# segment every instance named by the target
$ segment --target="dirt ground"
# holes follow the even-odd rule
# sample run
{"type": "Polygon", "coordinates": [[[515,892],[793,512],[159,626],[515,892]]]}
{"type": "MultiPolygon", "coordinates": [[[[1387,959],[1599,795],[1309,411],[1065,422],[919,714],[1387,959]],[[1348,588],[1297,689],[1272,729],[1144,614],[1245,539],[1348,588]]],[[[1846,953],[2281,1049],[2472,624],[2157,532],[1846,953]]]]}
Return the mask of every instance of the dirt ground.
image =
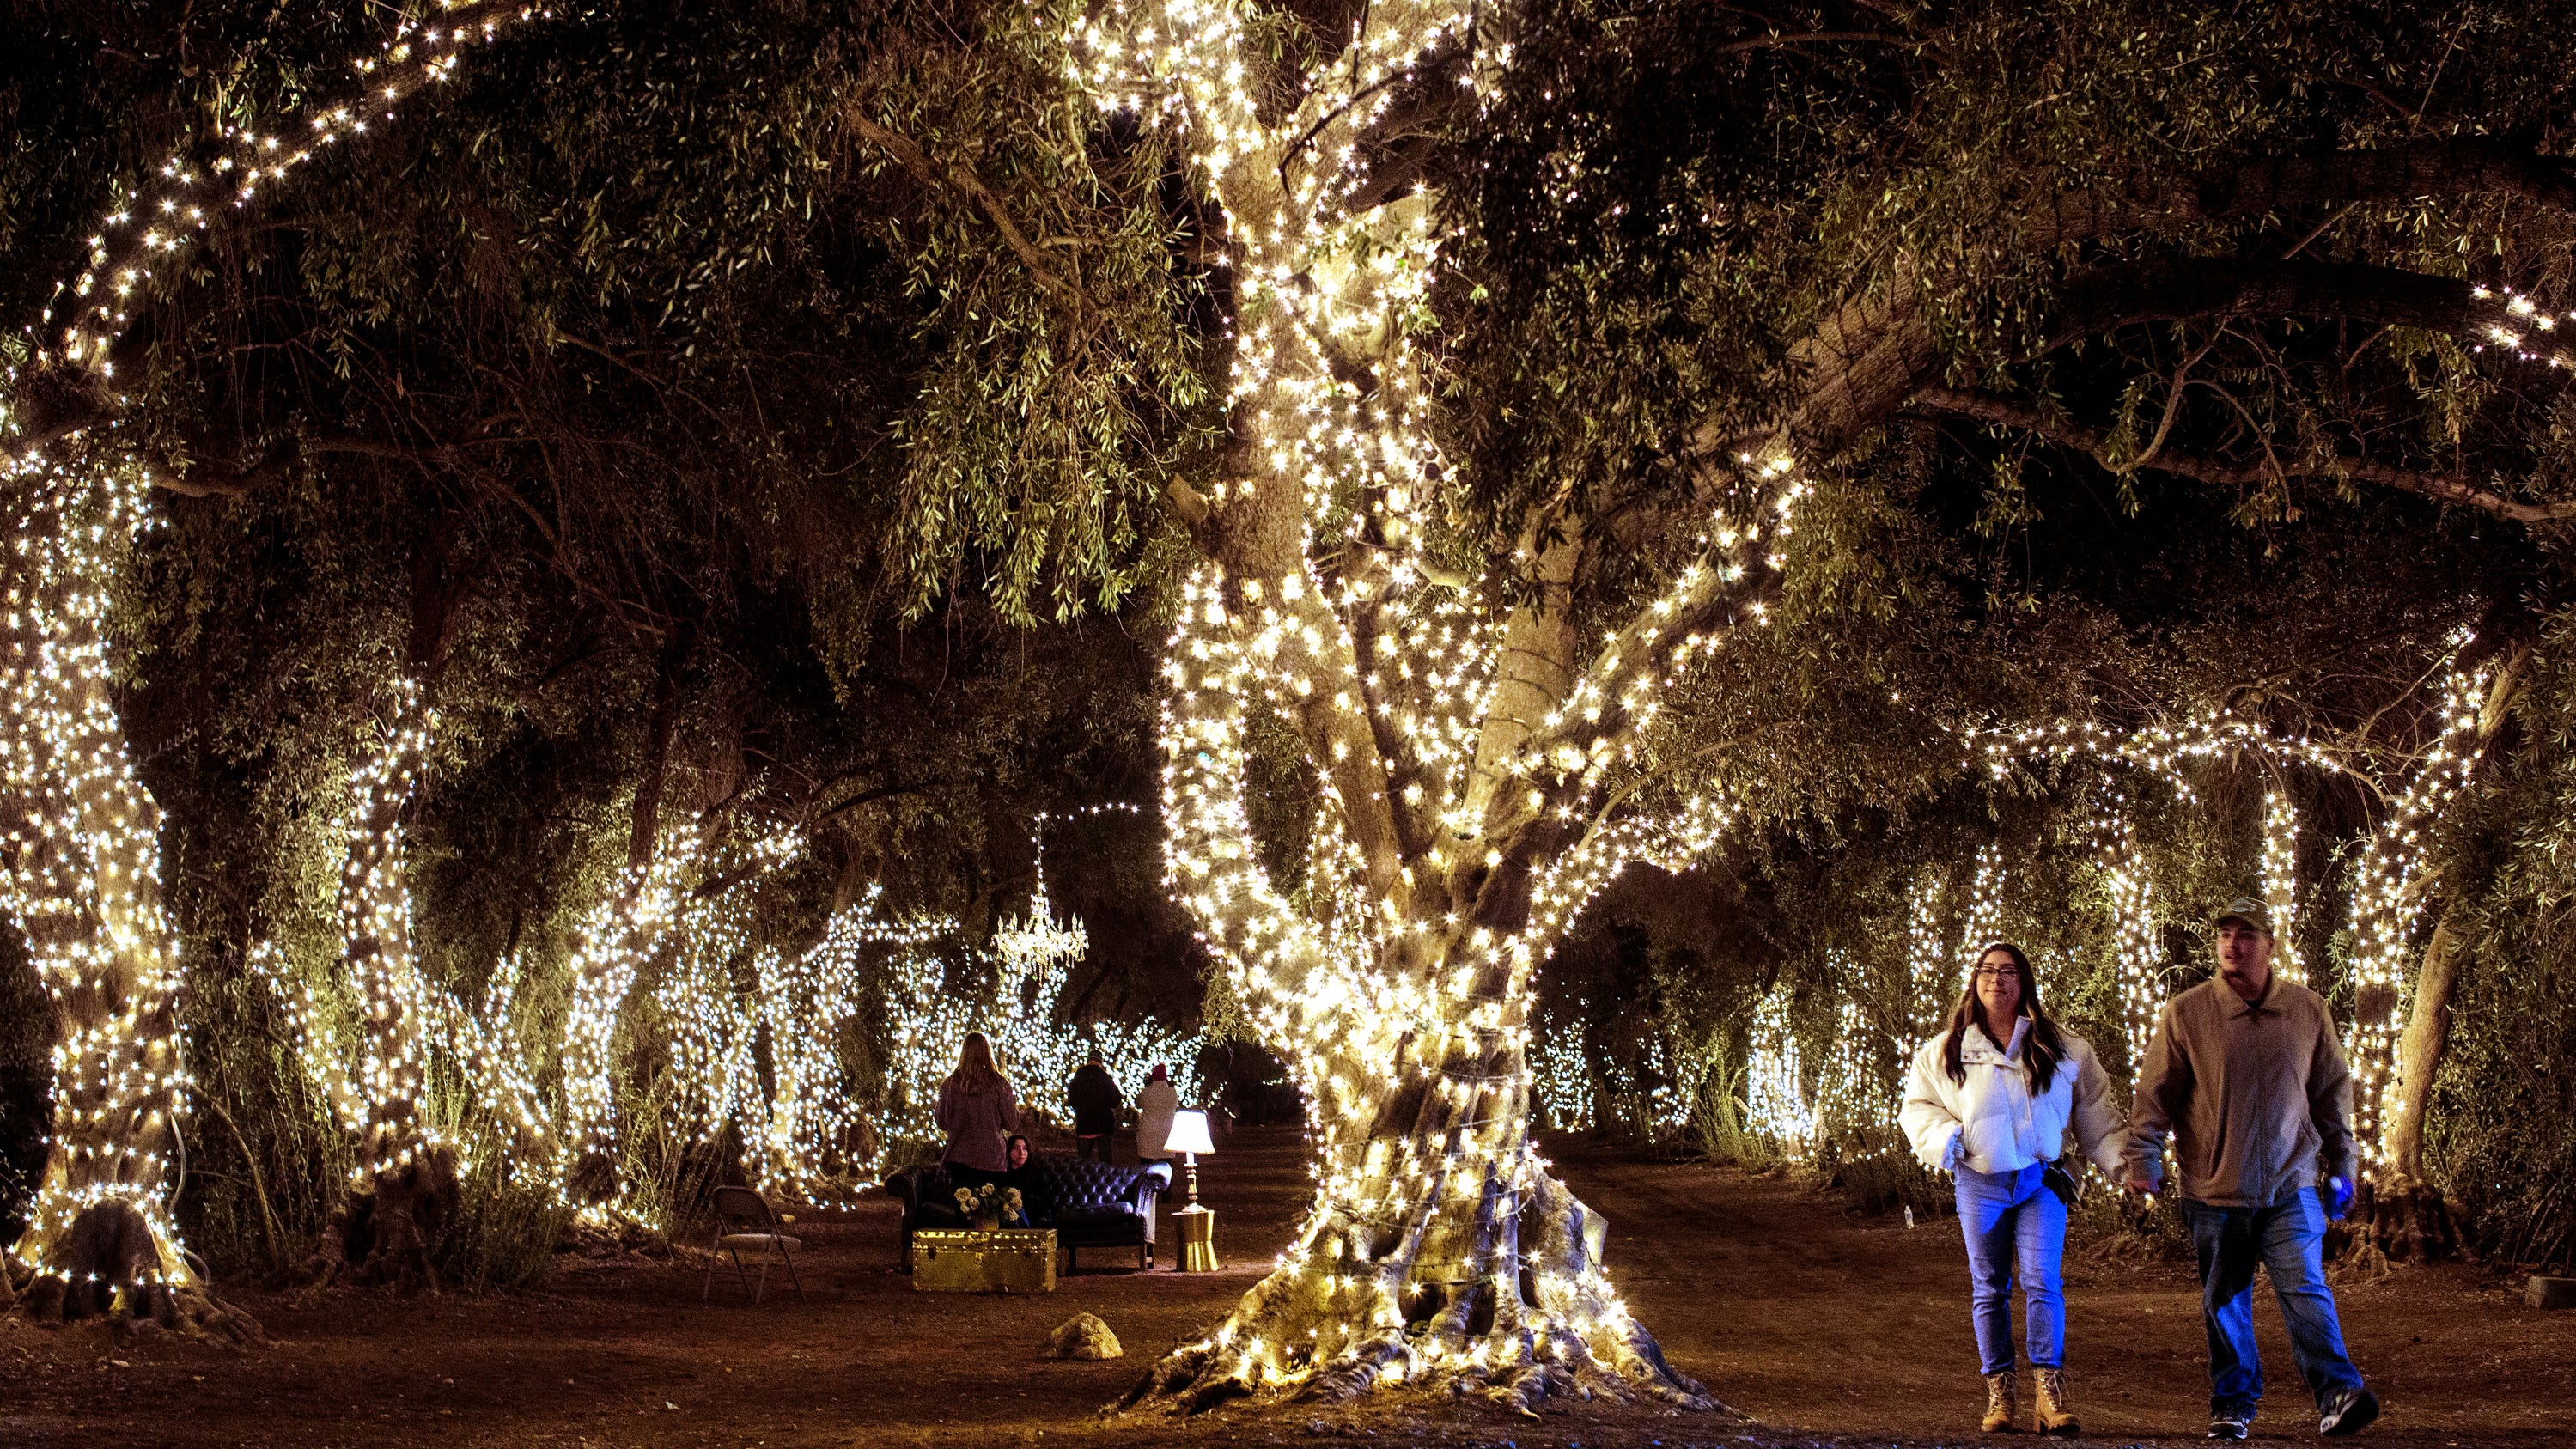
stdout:
{"type": "MultiPolygon", "coordinates": [[[[698,1268],[657,1264],[563,1271],[538,1294],[405,1300],[345,1291],[301,1299],[228,1289],[265,1322],[275,1342],[242,1354],[178,1344],[120,1347],[96,1331],[0,1326],[0,1445],[13,1446],[646,1446],[1176,1445],[1395,1441],[1495,1447],[1972,1443],[1980,1393],[1966,1319],[1964,1262],[1953,1224],[1849,1219],[1836,1201],[1783,1178],[1628,1160],[1562,1142],[1560,1167],[1578,1192],[1612,1219],[1612,1271],[1668,1356],[1753,1420],[1582,1405],[1526,1421],[1486,1403],[1395,1392],[1356,1410],[1237,1405],[1191,1420],[1100,1413],[1158,1352],[1210,1324],[1283,1246],[1306,1189],[1295,1132],[1239,1131],[1202,1172],[1227,1270],[1217,1274],[1138,1273],[1105,1249],[1047,1298],[923,1295],[891,1267],[896,1215],[882,1202],[841,1222],[802,1224],[804,1302],[791,1289],[755,1306],[728,1280],[703,1304],[698,1268]],[[1109,1321],[1129,1356],[1100,1364],[1045,1358],[1048,1330],[1083,1309],[1109,1321]]],[[[2388,1407],[2362,1443],[2481,1446],[2576,1444],[2576,1312],[2543,1314],[2467,1266],[2411,1270],[2341,1293],[2352,1350],[2388,1407]]],[[[2183,1265],[2104,1266],[2079,1253],[2070,1268],[2070,1377],[2092,1441],[2124,1445],[2197,1443],[2205,1395],[2197,1295],[2183,1265]]],[[[2268,1301],[2259,1311],[2273,1386],[2257,1438],[2310,1440],[2316,1427],[2268,1301]]]]}

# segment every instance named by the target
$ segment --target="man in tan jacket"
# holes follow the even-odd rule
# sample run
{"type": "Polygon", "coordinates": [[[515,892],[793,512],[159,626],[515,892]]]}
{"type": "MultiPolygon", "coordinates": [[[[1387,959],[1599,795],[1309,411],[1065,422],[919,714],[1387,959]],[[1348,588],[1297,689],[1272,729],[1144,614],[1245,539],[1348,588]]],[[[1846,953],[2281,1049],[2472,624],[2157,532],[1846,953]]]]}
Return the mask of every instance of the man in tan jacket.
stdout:
{"type": "Polygon", "coordinates": [[[2318,994],[2272,974],[2273,933],[2267,905],[2241,897],[2214,917],[2218,972],[2166,1004],[2137,1079],[2126,1151],[2127,1186],[2143,1194],[2158,1190],[2168,1134],[2174,1141],[2184,1213],[2193,1235],[2203,1289],[2212,1384],[2209,1438],[2245,1439],[2263,1388],[2252,1320],[2252,1280],[2258,1263],[2268,1270],[2302,1374],[2316,1396],[2322,1434],[2352,1434],[2376,1418],[2379,1406],[2346,1353],[2333,1296],[2323,1280],[2322,1247],[2328,1208],[2339,1218],[2351,1200],[2358,1159],[2350,1128],[2352,1081],[2330,1014],[2318,994]]]}

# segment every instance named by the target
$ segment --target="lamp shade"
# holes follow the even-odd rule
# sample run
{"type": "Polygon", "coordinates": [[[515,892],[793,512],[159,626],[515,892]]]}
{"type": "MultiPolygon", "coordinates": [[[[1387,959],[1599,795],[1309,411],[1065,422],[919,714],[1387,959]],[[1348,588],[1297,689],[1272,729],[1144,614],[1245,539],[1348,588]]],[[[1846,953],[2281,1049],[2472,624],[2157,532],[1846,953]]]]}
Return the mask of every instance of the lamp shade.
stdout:
{"type": "Polygon", "coordinates": [[[1211,1155],[1214,1150],[1210,1137],[1206,1113],[1201,1110],[1181,1110],[1174,1113],[1171,1126],[1163,1147],[1163,1152],[1202,1155],[1211,1155]]]}

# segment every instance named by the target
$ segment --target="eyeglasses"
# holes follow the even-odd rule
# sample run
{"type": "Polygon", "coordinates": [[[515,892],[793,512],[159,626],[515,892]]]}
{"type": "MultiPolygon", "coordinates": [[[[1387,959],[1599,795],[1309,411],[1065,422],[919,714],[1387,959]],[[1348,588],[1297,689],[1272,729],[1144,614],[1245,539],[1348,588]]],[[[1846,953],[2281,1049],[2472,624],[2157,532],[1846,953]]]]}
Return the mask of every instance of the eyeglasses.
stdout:
{"type": "Polygon", "coordinates": [[[1979,979],[2008,980],[2017,980],[2021,977],[2019,970],[2013,966],[1990,967],[1981,965],[1973,969],[1972,976],[1979,979]]]}

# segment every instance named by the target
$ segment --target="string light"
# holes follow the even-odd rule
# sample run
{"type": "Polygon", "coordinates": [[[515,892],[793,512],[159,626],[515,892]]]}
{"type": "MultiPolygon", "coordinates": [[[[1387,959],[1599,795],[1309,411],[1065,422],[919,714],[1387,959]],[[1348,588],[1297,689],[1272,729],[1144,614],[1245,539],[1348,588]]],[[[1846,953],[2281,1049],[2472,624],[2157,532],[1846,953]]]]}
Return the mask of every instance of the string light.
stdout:
{"type": "Polygon", "coordinates": [[[1775,1141],[1792,1157],[1804,1156],[1811,1149],[1819,1130],[1816,1114],[1806,1105],[1802,1057],[1790,1024],[1791,991],[1785,981],[1766,993],[1754,1012],[1746,1077],[1747,1117],[1750,1129],[1775,1141]]]}
{"type": "Polygon", "coordinates": [[[59,1024],[52,1057],[54,1120],[44,1173],[15,1257],[61,1276],[76,1269],[58,1254],[81,1214],[111,1200],[133,1206],[151,1230],[157,1266],[147,1280],[176,1286],[188,1283],[164,1182],[188,1084],[177,1033],[178,966],[161,899],[158,847],[159,811],[133,769],[113,700],[107,615],[134,536],[144,523],[147,485],[137,469],[60,469],[20,460],[0,467],[12,486],[0,682],[10,703],[0,723],[0,903],[23,934],[59,1024]]]}
{"type": "Polygon", "coordinates": [[[61,440],[88,453],[66,463],[24,443],[27,374],[67,367],[113,389],[112,343],[130,327],[140,294],[176,266],[211,222],[209,208],[247,209],[258,192],[421,88],[450,80],[462,50],[541,12],[531,6],[443,2],[437,21],[400,20],[378,54],[358,64],[366,89],[348,102],[313,112],[294,144],[239,128],[219,133],[220,156],[206,165],[173,153],[144,184],[128,188],[89,239],[85,271],[58,285],[21,355],[0,377],[0,435],[10,439],[0,470],[13,499],[5,676],[12,705],[0,727],[8,796],[0,831],[0,906],[21,925],[62,1024],[54,1057],[55,1123],[31,1221],[12,1253],[61,1276],[58,1248],[79,1214],[111,1199],[132,1204],[151,1231],[158,1265],[148,1280],[173,1287],[189,1282],[162,1185],[187,1086],[176,1022],[177,964],[159,896],[156,807],[134,774],[112,704],[104,622],[129,542],[146,522],[151,473],[138,464],[105,462],[125,396],[108,392],[108,417],[61,440]]]}
{"type": "Polygon", "coordinates": [[[2262,894],[2271,910],[2275,941],[2273,969],[2286,980],[2305,985],[2308,976],[2301,964],[2297,944],[2298,898],[2297,857],[2300,823],[2297,808],[2285,789],[2273,782],[2266,790],[2263,844],[2260,865],[2262,894]]]}
{"type": "Polygon", "coordinates": [[[73,365],[108,383],[114,379],[111,345],[131,326],[140,295],[161,277],[175,275],[197,242],[224,210],[243,211],[331,147],[394,118],[400,102],[426,89],[450,83],[469,47],[491,43],[505,28],[547,15],[542,7],[491,0],[440,0],[437,17],[399,19],[376,53],[352,62],[362,88],[269,131],[249,126],[220,126],[209,161],[175,151],[126,192],[89,238],[84,270],[59,284],[42,315],[42,328],[29,328],[34,368],[73,365]]]}
{"type": "MultiPolygon", "coordinates": [[[[2450,669],[2443,680],[2438,728],[2430,751],[2373,834],[2359,864],[2350,917],[2354,946],[2350,971],[2356,1003],[2344,1039],[2354,1083],[2354,1134],[2367,1169],[2386,1155],[2384,1102],[2394,1077],[2394,1046],[2411,974],[2411,945],[2424,909],[2424,837],[2439,814],[2468,786],[2474,766],[2481,704],[2495,669],[2492,664],[2450,669]]],[[[2467,641],[2454,639],[2454,654],[2467,641]]]]}
{"type": "Polygon", "coordinates": [[[360,1187],[442,1148],[454,1154],[459,1173],[473,1166],[449,1125],[423,1120],[432,1054],[443,1050],[465,1079],[467,1101],[498,1112],[524,1150],[541,1153],[550,1136],[542,1097],[520,1054],[507,1049],[501,1029],[514,980],[495,995],[502,1014],[478,1014],[423,976],[412,949],[412,902],[406,870],[407,820],[426,766],[438,721],[417,681],[399,678],[391,682],[370,751],[351,777],[349,807],[340,828],[346,851],[338,897],[340,973],[333,992],[353,999],[345,1009],[332,1007],[300,976],[274,941],[264,939],[249,952],[250,966],[272,987],[295,1027],[300,1061],[342,1125],[360,1140],[352,1184],[360,1187]],[[345,1015],[359,1023],[356,1033],[344,1034],[336,1023],[345,1015]]]}

